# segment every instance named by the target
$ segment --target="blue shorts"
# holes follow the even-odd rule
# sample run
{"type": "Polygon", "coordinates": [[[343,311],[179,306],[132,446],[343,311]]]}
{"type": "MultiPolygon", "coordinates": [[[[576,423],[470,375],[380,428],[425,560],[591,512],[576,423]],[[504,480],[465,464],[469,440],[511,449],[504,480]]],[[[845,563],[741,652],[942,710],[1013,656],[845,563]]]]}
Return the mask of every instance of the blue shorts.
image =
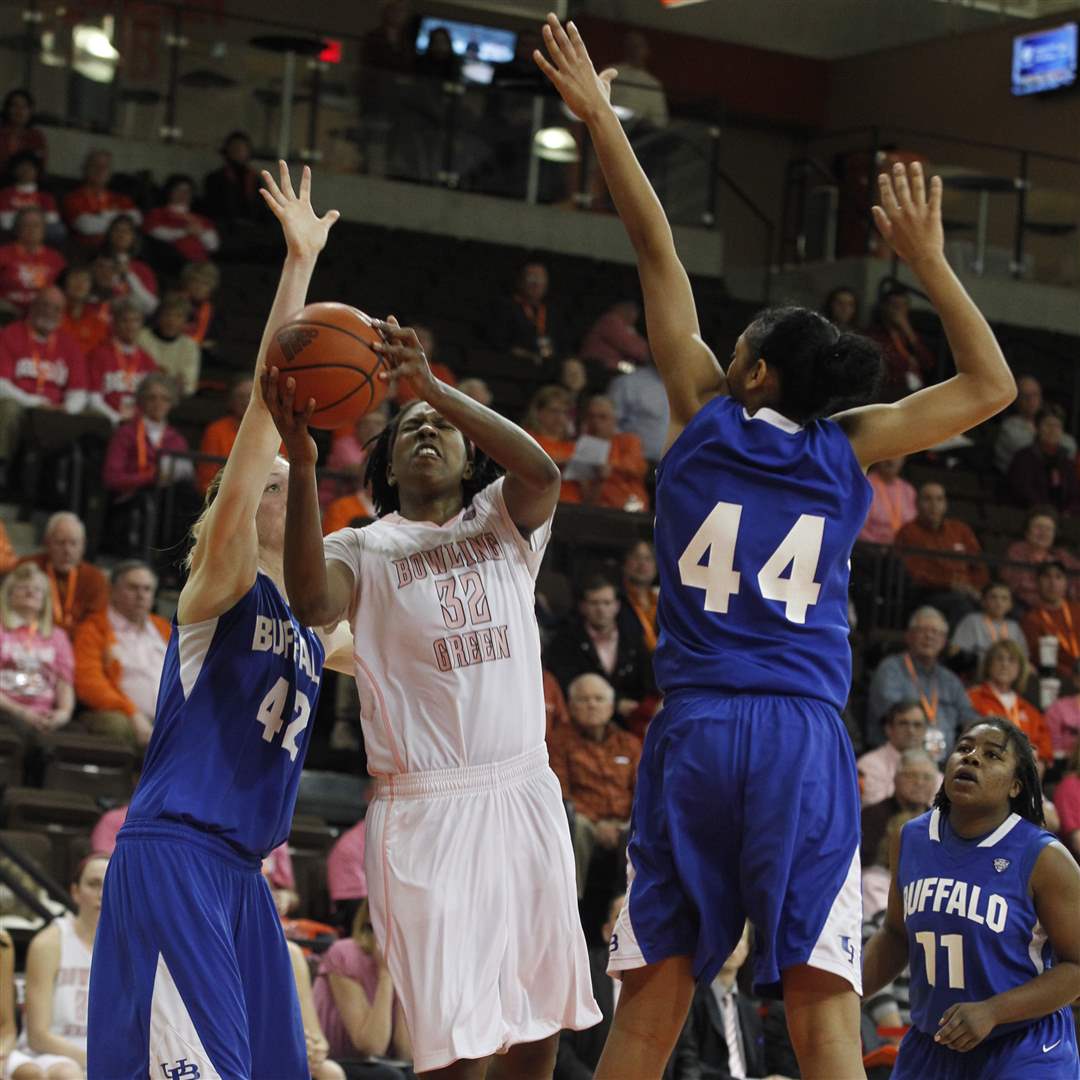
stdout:
{"type": "Polygon", "coordinates": [[[972,1050],[962,1053],[935,1043],[932,1037],[915,1028],[911,1029],[902,1041],[898,1058],[892,1072],[892,1080],[1079,1080],[1080,1072],[1073,1022],[1068,1009],[1062,1009],[1018,1030],[987,1039],[972,1050]]]}
{"type": "Polygon", "coordinates": [[[861,992],[861,892],[858,850],[860,807],[856,766],[850,739],[836,709],[817,699],[758,695],[729,696],[714,692],[680,691],[668,695],[648,730],[638,775],[628,849],[630,891],[612,938],[609,971],[614,974],[673,956],[692,955],[696,979],[709,983],[737,944],[747,917],[755,925],[755,993],[776,997],[785,968],[806,964],[839,975],[861,992]]]}
{"type": "Polygon", "coordinates": [[[87,1056],[89,1080],[144,1080],[148,1075],[183,1080],[212,1076],[228,1080],[263,1078],[305,1080],[309,1077],[304,1034],[290,961],[281,924],[257,857],[244,856],[215,836],[178,823],[160,821],[125,824],[105,876],[102,910],[96,936],[90,983],[87,1056]]]}

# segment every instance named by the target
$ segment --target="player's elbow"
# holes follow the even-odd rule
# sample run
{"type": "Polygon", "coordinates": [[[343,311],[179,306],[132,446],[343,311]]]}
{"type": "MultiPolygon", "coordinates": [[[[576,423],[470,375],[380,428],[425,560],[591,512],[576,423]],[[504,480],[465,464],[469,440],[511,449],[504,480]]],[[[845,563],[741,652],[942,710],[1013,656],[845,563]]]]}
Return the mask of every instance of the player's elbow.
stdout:
{"type": "Polygon", "coordinates": [[[326,595],[306,594],[302,590],[295,592],[289,589],[289,602],[293,613],[299,623],[305,627],[323,627],[337,622],[332,611],[326,595]]]}

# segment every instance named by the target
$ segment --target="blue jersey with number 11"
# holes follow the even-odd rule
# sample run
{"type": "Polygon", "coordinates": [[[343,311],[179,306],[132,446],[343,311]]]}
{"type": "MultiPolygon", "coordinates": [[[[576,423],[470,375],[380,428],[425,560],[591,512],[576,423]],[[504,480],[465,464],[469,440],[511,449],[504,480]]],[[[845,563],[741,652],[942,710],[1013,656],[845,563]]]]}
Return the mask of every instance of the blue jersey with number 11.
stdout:
{"type": "Polygon", "coordinates": [[[250,590],[230,609],[215,619],[179,626],[174,622],[160,684],[155,723],[139,785],[132,800],[126,822],[162,819],[180,821],[219,836],[240,851],[262,858],[287,838],[317,702],[324,657],[323,646],[314,631],[300,626],[273,581],[260,571],[250,590]]]}
{"type": "Polygon", "coordinates": [[[822,419],[801,427],[767,408],[751,417],[735,399],[721,395],[702,407],[663,457],[657,476],[655,537],[660,578],[659,639],[653,663],[662,691],[686,688],[818,698],[843,709],[850,690],[851,661],[848,618],[849,559],[855,539],[865,521],[872,494],[846,435],[835,422],[822,419]]]}

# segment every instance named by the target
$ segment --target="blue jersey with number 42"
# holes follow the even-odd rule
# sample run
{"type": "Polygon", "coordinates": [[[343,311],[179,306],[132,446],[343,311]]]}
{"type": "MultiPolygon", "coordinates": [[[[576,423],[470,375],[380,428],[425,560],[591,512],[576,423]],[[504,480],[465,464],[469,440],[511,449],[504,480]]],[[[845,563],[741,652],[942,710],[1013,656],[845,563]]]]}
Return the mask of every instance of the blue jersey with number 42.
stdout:
{"type": "Polygon", "coordinates": [[[161,819],[177,820],[217,835],[238,849],[261,858],[287,839],[318,697],[324,656],[323,646],[314,631],[300,626],[273,581],[260,571],[251,589],[230,609],[215,619],[179,626],[174,622],[159,689],[155,722],[140,781],[128,812],[127,822],[161,819]]]}
{"type": "Polygon", "coordinates": [[[847,437],[836,423],[822,419],[800,427],[770,409],[760,409],[752,418],[736,400],[722,395],[704,405],[665,454],[657,474],[655,537],[660,578],[659,638],[653,664],[660,689],[666,693],[682,687],[744,693],[813,697],[843,708],[849,695],[851,670],[848,615],[849,560],[853,544],[866,519],[872,494],[847,437]]]}

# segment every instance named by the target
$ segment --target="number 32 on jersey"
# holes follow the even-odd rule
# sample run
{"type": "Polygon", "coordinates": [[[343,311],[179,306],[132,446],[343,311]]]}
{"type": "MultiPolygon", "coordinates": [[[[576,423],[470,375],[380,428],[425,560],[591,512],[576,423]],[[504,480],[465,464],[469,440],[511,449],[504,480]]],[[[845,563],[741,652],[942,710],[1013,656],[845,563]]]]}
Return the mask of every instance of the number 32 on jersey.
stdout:
{"type": "MultiPolygon", "coordinates": [[[[734,569],[735,550],[743,507],[738,504],[719,502],[705,519],[686,547],[678,562],[680,578],[685,587],[705,590],[704,609],[726,615],[730,598],[740,592],[742,574],[734,569]]],[[[805,624],[808,607],[817,603],[821,584],[815,581],[824,533],[825,518],[817,515],[802,514],[757,574],[757,586],[762,598],[785,604],[784,615],[792,623],[805,624]],[[791,567],[788,577],[780,576],[791,567]]]]}

